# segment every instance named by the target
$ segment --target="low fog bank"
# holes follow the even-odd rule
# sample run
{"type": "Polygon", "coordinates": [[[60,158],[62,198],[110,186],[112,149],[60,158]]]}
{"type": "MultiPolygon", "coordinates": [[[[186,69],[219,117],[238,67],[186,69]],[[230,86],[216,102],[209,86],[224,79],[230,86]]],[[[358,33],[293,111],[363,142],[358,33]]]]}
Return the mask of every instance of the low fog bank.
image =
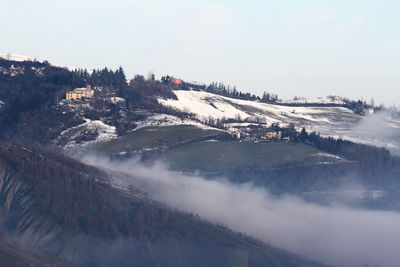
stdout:
{"type": "Polygon", "coordinates": [[[352,130],[362,138],[366,138],[372,140],[378,140],[378,144],[386,147],[390,150],[395,154],[400,155],[400,119],[396,113],[387,111],[382,111],[369,116],[365,116],[352,130]]]}
{"type": "Polygon", "coordinates": [[[144,166],[136,160],[118,161],[110,161],[106,159],[93,156],[87,156],[82,160],[86,163],[127,173],[125,177],[119,182],[126,186],[132,185],[139,188],[148,193],[151,198],[183,211],[192,212],[212,222],[225,225],[233,230],[248,234],[272,245],[324,263],[342,266],[360,266],[366,263],[387,266],[398,266],[400,262],[400,254],[397,250],[400,246],[400,213],[354,209],[343,206],[323,206],[307,203],[300,199],[292,196],[274,197],[264,189],[256,188],[250,184],[242,185],[233,184],[224,179],[214,180],[208,180],[198,176],[189,176],[169,171],[165,165],[158,163],[151,167],[144,166]]]}
{"type": "Polygon", "coordinates": [[[346,124],[341,128],[336,127],[334,128],[330,127],[318,129],[323,136],[334,136],[355,142],[384,147],[391,151],[394,155],[400,155],[400,120],[399,111],[395,110],[390,111],[383,111],[370,115],[363,116],[361,120],[355,124],[350,125],[346,124]]]}

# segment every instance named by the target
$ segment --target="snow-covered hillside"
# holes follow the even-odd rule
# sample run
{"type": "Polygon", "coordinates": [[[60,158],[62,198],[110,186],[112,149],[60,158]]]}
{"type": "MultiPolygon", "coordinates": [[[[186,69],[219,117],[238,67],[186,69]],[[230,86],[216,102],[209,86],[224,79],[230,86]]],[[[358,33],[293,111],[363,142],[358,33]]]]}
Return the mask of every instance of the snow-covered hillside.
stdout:
{"type": "Polygon", "coordinates": [[[164,99],[160,98],[159,102],[164,105],[182,111],[196,114],[199,119],[203,120],[209,117],[224,119],[238,119],[250,122],[260,121],[268,125],[274,123],[278,123],[283,126],[289,125],[291,123],[299,127],[304,126],[310,130],[315,130],[322,125],[333,125],[347,123],[354,123],[362,117],[347,108],[327,106],[318,107],[296,106],[297,107],[290,106],[270,104],[246,100],[241,100],[199,91],[192,91],[176,90],[175,93],[178,99],[164,99]]]}
{"type": "MultiPolygon", "coordinates": [[[[290,106],[270,104],[252,101],[235,99],[205,92],[176,90],[174,92],[178,99],[159,99],[160,103],[166,106],[174,108],[185,112],[194,113],[199,120],[205,120],[210,117],[222,119],[239,119],[243,122],[238,122],[227,124],[228,127],[245,126],[254,123],[262,123],[268,126],[274,123],[278,123],[282,126],[286,126],[292,123],[299,129],[304,126],[309,132],[314,131],[318,132],[323,136],[330,136],[355,142],[386,147],[396,154],[400,154],[400,118],[391,116],[386,113],[380,113],[371,115],[361,116],[356,114],[351,110],[343,107],[327,106],[312,107],[308,106],[290,106]]],[[[320,104],[325,102],[321,100],[320,104]]]]}
{"type": "MultiPolygon", "coordinates": [[[[0,58],[11,61],[23,62],[24,61],[34,61],[36,60],[40,62],[44,62],[41,60],[37,60],[36,58],[32,58],[22,55],[16,54],[12,54],[8,53],[6,54],[2,53],[4,54],[0,54],[0,58]]],[[[50,64],[55,67],[66,68],[71,71],[78,69],[77,67],[66,66],[64,65],[54,64],[50,64]]]]}
{"type": "Polygon", "coordinates": [[[25,61],[33,60],[33,59],[23,55],[15,54],[11,54],[7,53],[9,54],[0,54],[0,58],[6,59],[6,60],[22,62],[25,61]]]}

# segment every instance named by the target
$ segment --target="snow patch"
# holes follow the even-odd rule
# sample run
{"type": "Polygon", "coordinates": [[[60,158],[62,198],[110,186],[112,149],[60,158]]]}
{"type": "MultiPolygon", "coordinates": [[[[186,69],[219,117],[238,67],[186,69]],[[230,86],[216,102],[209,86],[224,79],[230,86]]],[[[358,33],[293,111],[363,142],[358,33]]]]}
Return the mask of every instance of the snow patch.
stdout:
{"type": "Polygon", "coordinates": [[[120,97],[110,97],[109,99],[111,103],[115,104],[120,103],[126,102],[125,101],[125,99],[120,97]]]}
{"type": "Polygon", "coordinates": [[[343,98],[336,96],[331,96],[333,97],[329,97],[321,98],[321,97],[314,99],[298,98],[300,99],[287,100],[279,101],[279,103],[286,104],[327,104],[325,105],[333,104],[338,105],[345,104],[345,102],[343,99],[343,98]]]}
{"type": "Polygon", "coordinates": [[[19,75],[24,74],[25,69],[26,68],[22,67],[11,65],[10,68],[0,67],[0,72],[4,75],[16,76],[19,75]]]}
{"type": "MultiPolygon", "coordinates": [[[[26,61],[32,61],[45,62],[43,61],[37,60],[36,58],[32,58],[22,55],[16,54],[12,54],[8,53],[6,54],[0,54],[0,58],[11,61],[23,62],[26,61]]],[[[51,64],[52,66],[61,68],[65,68],[69,70],[69,71],[73,71],[80,68],[68,66],[56,64],[51,64]]]]}
{"type": "Polygon", "coordinates": [[[344,158],[339,156],[328,153],[320,152],[313,155],[316,155],[314,156],[325,157],[339,160],[345,160],[344,158]]]}
{"type": "Polygon", "coordinates": [[[35,73],[36,75],[41,77],[45,75],[44,74],[45,67],[43,67],[37,68],[32,66],[31,68],[35,73]]]}
{"type": "Polygon", "coordinates": [[[9,53],[5,54],[0,54],[0,58],[2,58],[6,60],[22,62],[25,61],[33,61],[33,59],[26,56],[17,54],[12,54],[9,53]]]}
{"type": "Polygon", "coordinates": [[[57,139],[56,142],[62,144],[65,149],[69,150],[73,149],[77,147],[89,147],[94,144],[100,142],[104,142],[108,141],[117,137],[116,127],[108,125],[103,122],[99,120],[92,120],[85,118],[85,123],[68,129],[63,131],[57,139]]]}
{"type": "Polygon", "coordinates": [[[135,130],[146,127],[151,126],[166,126],[185,125],[191,125],[204,129],[216,129],[203,124],[197,121],[189,119],[184,118],[180,118],[175,116],[163,114],[155,114],[153,115],[148,117],[144,120],[140,121],[135,129],[135,130]]]}

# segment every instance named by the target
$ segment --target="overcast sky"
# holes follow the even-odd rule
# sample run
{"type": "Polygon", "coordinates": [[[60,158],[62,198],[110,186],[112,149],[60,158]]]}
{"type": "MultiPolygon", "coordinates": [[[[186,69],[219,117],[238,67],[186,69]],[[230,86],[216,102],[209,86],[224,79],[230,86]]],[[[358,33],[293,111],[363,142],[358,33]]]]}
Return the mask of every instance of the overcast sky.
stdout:
{"type": "Polygon", "coordinates": [[[237,86],[240,90],[260,94],[264,91],[276,93],[283,98],[302,96],[310,98],[329,95],[339,95],[368,101],[374,97],[377,104],[384,102],[388,105],[400,103],[400,1],[392,0],[274,0],[246,1],[224,0],[98,0],[94,1],[60,0],[1,0],[0,5],[0,53],[14,53],[47,60],[53,63],[72,66],[92,68],[123,66],[128,77],[153,71],[158,79],[166,73],[186,80],[206,83],[218,81],[237,86]]]}

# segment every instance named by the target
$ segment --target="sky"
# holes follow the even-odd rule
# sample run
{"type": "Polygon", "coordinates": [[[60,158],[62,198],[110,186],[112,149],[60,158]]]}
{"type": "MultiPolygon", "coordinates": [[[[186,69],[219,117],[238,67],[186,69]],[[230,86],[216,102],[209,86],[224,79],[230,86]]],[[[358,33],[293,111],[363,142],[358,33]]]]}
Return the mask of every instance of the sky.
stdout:
{"type": "Polygon", "coordinates": [[[61,0],[55,1],[47,0],[1,0],[0,5],[0,53],[20,54],[57,64],[84,68],[123,67],[128,77],[153,71],[157,78],[169,74],[190,82],[208,83],[216,81],[235,86],[240,90],[260,95],[265,91],[278,94],[279,98],[290,99],[296,96],[312,98],[336,95],[369,101],[374,98],[375,104],[400,105],[400,15],[400,1],[392,0],[282,0],[278,1],[266,0],[243,1],[227,0],[102,0],[93,1],[61,0]]]}

